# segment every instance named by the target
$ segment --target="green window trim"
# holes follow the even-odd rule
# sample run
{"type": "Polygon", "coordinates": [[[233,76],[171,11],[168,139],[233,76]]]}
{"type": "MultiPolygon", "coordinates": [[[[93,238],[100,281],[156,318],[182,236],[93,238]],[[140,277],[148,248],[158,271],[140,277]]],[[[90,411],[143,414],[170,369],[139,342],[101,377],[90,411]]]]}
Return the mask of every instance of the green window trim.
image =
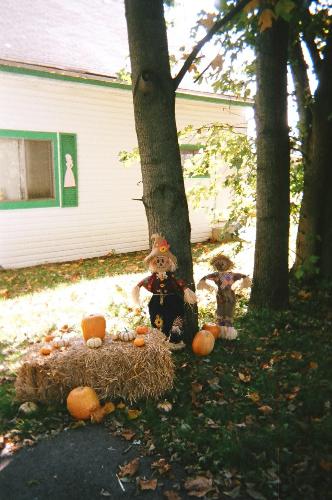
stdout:
{"type": "Polygon", "coordinates": [[[54,198],[28,200],[0,201],[0,210],[24,209],[31,208],[66,207],[70,207],[77,206],[77,162],[76,139],[76,134],[72,134],[52,132],[44,132],[21,130],[0,129],[0,137],[18,139],[45,140],[49,140],[52,144],[54,192],[54,198]],[[61,160],[59,154],[59,150],[65,155],[67,148],[61,150],[61,145],[64,138],[70,138],[71,145],[69,144],[70,148],[70,152],[73,158],[75,166],[75,178],[76,184],[75,188],[64,188],[63,184],[65,164],[61,160]],[[69,201],[66,192],[70,192],[69,201]]]}

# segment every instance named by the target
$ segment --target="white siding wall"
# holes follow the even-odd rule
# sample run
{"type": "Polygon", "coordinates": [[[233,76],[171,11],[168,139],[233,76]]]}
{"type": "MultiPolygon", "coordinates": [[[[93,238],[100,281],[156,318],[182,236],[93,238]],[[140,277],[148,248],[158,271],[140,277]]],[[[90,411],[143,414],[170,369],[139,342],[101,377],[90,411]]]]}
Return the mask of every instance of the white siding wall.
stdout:
{"type": "MultiPolygon", "coordinates": [[[[71,132],[77,134],[79,198],[78,208],[41,208],[0,210],[0,265],[6,268],[22,267],[47,262],[57,262],[108,254],[112,251],[123,252],[148,248],[148,234],[144,208],[141,202],[131,200],[142,195],[140,168],[131,166],[125,169],[118,161],[118,152],[125,149],[129,150],[136,145],[136,140],[131,93],[126,90],[89,85],[0,72],[0,128],[52,132],[71,132]]],[[[234,106],[231,111],[223,105],[178,98],[177,109],[178,128],[190,123],[197,125],[215,120],[233,121],[233,123],[244,123],[242,107],[234,106]]],[[[191,211],[192,241],[205,240],[211,233],[205,213],[191,211]]]]}

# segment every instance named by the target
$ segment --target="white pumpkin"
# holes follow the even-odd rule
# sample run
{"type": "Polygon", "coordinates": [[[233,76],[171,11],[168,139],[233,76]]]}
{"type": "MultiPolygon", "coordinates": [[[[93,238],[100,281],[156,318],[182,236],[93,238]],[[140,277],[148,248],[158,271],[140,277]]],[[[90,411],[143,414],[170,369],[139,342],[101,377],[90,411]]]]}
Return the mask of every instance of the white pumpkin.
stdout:
{"type": "Polygon", "coordinates": [[[90,348],[99,348],[102,344],[102,339],[98,337],[92,337],[87,340],[86,345],[90,348]]]}
{"type": "Polygon", "coordinates": [[[66,344],[64,340],[61,337],[57,336],[51,342],[53,347],[58,348],[64,347],[66,344]]]}
{"type": "Polygon", "coordinates": [[[120,340],[125,341],[129,341],[133,340],[136,336],[136,334],[132,331],[127,331],[123,332],[119,332],[118,337],[120,340]]]}

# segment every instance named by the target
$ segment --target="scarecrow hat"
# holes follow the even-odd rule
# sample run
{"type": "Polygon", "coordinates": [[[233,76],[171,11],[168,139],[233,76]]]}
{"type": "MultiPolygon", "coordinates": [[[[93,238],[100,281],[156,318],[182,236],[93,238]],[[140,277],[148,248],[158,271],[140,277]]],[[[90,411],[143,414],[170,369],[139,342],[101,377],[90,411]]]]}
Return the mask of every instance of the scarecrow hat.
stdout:
{"type": "Polygon", "coordinates": [[[170,246],[166,239],[160,235],[156,233],[151,236],[152,246],[151,252],[144,260],[145,264],[149,264],[151,260],[155,257],[160,256],[164,256],[169,258],[173,264],[174,270],[177,266],[177,260],[174,254],[169,250],[170,246]]]}

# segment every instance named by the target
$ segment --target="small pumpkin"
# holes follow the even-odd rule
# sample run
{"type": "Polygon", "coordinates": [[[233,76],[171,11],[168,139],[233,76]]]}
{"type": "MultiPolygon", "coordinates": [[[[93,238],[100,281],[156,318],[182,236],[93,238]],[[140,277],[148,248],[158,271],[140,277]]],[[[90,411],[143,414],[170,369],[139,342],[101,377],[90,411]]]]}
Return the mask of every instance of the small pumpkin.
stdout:
{"type": "Polygon", "coordinates": [[[118,338],[123,341],[130,341],[134,339],[136,335],[135,334],[133,331],[127,331],[123,332],[119,332],[118,334],[118,338]]]}
{"type": "Polygon", "coordinates": [[[81,324],[84,339],[87,341],[90,338],[94,337],[98,337],[104,339],[106,332],[106,321],[104,316],[99,314],[90,314],[90,315],[83,317],[81,324]]]}
{"type": "Polygon", "coordinates": [[[59,335],[58,337],[54,337],[54,339],[52,341],[52,347],[58,349],[62,347],[65,347],[65,342],[59,335]]]}
{"type": "Polygon", "coordinates": [[[137,347],[141,347],[145,345],[145,341],[144,338],[140,337],[137,337],[133,342],[133,344],[137,347]]]}
{"type": "Polygon", "coordinates": [[[100,404],[99,399],[95,391],[90,387],[84,386],[74,388],[68,395],[67,400],[67,408],[70,414],[75,418],[79,420],[86,420],[91,418],[91,416],[96,410],[100,409],[100,404]]]}
{"type": "Polygon", "coordinates": [[[54,339],[54,335],[49,334],[51,335],[47,335],[44,337],[44,341],[46,342],[50,342],[54,339]]]}
{"type": "Polygon", "coordinates": [[[89,338],[86,343],[87,347],[92,348],[99,348],[102,344],[102,339],[98,337],[91,337],[93,338],[89,338]]]}
{"type": "Polygon", "coordinates": [[[144,325],[141,325],[137,326],[135,330],[137,334],[142,335],[140,334],[145,334],[149,333],[149,329],[150,330],[148,326],[144,325]]]}
{"type": "Polygon", "coordinates": [[[208,322],[203,324],[202,330],[206,330],[211,332],[213,335],[215,339],[219,338],[221,334],[221,327],[215,323],[210,323],[208,322]]]}
{"type": "Polygon", "coordinates": [[[43,346],[42,348],[41,346],[40,352],[39,350],[40,354],[41,354],[45,356],[50,355],[52,351],[52,348],[48,346],[43,346]]]}
{"type": "Polygon", "coordinates": [[[200,330],[195,336],[192,343],[192,349],[194,353],[200,356],[204,356],[210,354],[212,351],[214,347],[215,341],[215,339],[212,333],[206,330],[200,330]]]}

